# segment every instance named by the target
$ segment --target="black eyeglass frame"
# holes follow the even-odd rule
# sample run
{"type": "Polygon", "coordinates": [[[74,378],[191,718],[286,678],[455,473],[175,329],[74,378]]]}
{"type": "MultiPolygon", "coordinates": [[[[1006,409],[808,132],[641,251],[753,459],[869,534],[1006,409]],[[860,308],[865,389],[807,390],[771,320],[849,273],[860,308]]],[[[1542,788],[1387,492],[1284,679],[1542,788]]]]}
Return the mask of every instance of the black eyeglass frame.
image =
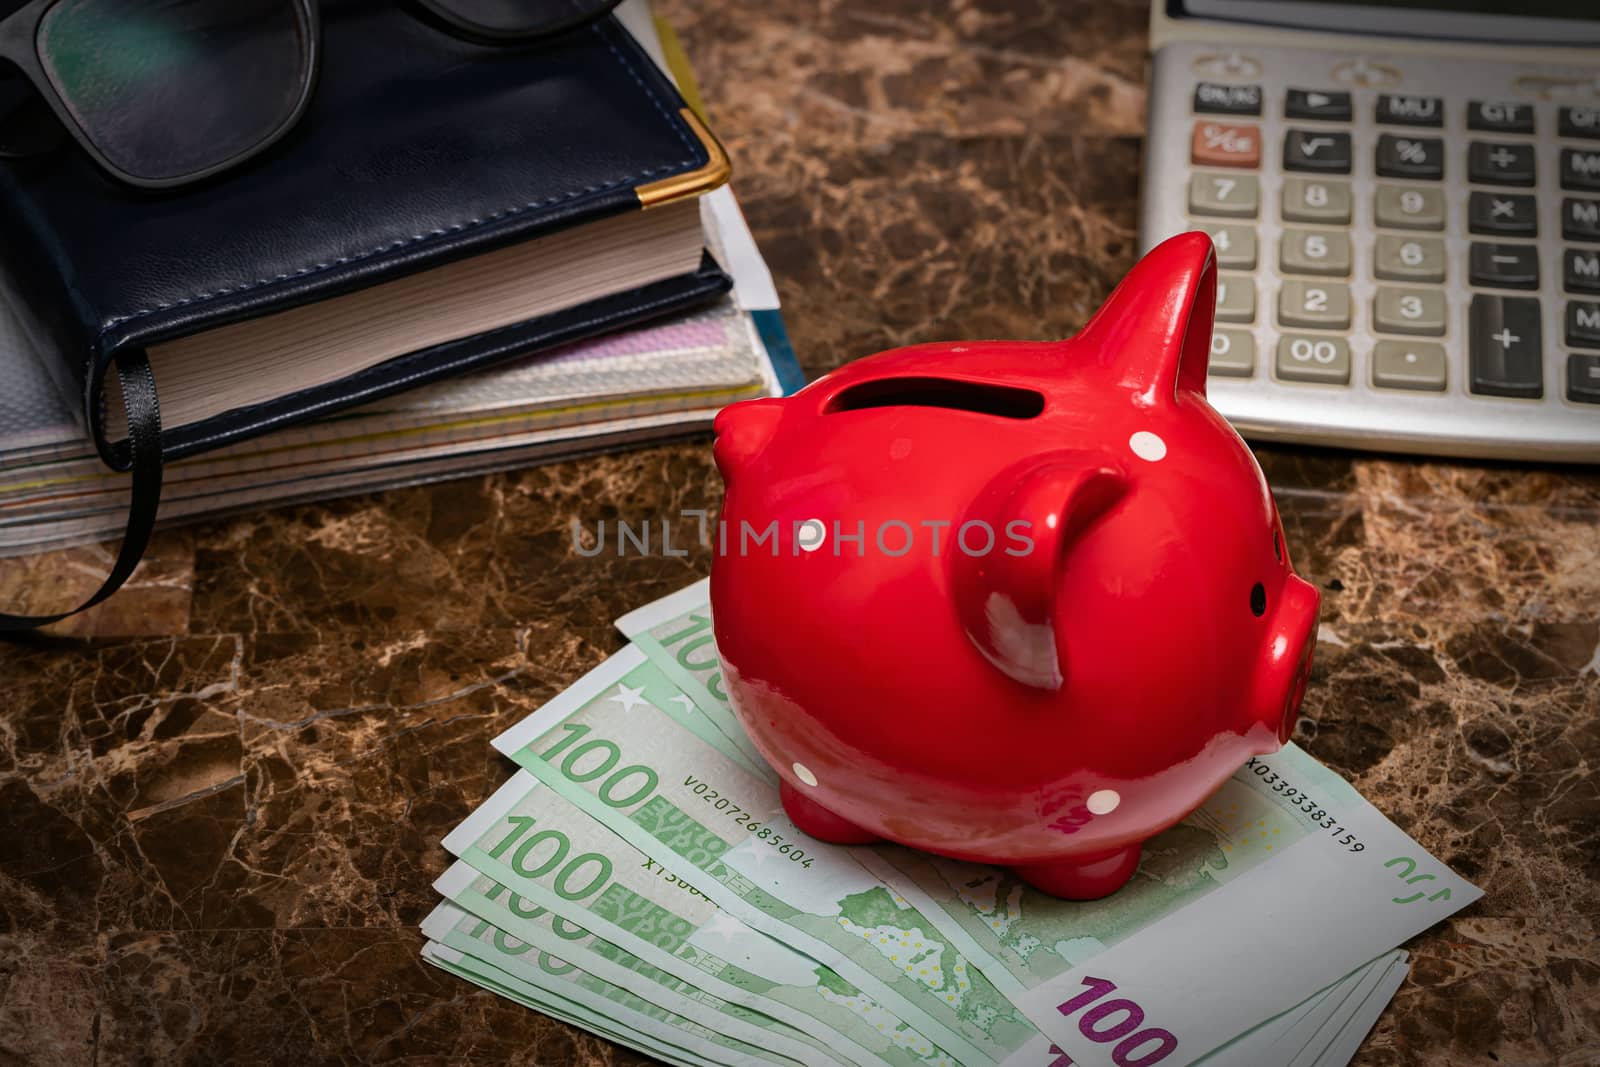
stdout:
{"type": "Polygon", "coordinates": [[[248,148],[210,166],[179,176],[156,178],[132,174],[113,162],[97,147],[89,133],[80,126],[54,82],[39,53],[38,34],[47,12],[62,0],[32,0],[0,22],[0,59],[8,60],[27,78],[77,145],[88,154],[99,167],[119,181],[142,189],[166,189],[196,183],[255,157],[275,145],[298,123],[312,99],[321,57],[320,9],[316,0],[283,0],[296,14],[305,53],[301,81],[295,103],[283,122],[248,148]]]}
{"type": "MultiPolygon", "coordinates": [[[[38,36],[47,12],[63,0],[32,0],[0,21],[0,59],[9,60],[30,83],[77,145],[105,172],[124,184],[147,190],[166,190],[197,183],[252,159],[271,148],[299,123],[312,99],[321,62],[322,38],[319,0],[284,0],[297,17],[304,52],[301,81],[293,107],[282,122],[250,147],[208,167],[177,176],[156,178],[130,173],[107,157],[74,117],[39,53],[38,36]]],[[[598,7],[589,10],[575,4],[572,17],[539,27],[536,31],[501,31],[474,22],[454,12],[444,0],[410,0],[454,34],[494,44],[507,45],[540,41],[595,22],[609,14],[621,0],[603,0],[598,7]]]]}

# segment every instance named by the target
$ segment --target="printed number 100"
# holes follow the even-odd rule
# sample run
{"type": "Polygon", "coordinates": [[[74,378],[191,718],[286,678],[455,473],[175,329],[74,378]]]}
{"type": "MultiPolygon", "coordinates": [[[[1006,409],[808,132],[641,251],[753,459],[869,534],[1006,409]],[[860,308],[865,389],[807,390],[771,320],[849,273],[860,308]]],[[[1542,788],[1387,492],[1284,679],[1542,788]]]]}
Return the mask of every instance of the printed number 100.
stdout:
{"type": "MultiPolygon", "coordinates": [[[[1088,1039],[1102,1044],[1117,1042],[1111,1053],[1112,1062],[1119,1067],[1150,1067],[1167,1058],[1178,1046],[1177,1038],[1168,1030],[1157,1027],[1140,1028],[1145,1019],[1143,1008],[1127,998],[1101,999],[1118,988],[1114,983],[1106,979],[1086,977],[1082,984],[1089,988],[1057,1006],[1059,1013],[1069,1018],[1084,1008],[1077,1029],[1088,1039]]],[[[1050,1067],[1070,1067],[1072,1061],[1064,1055],[1050,1067]]]]}

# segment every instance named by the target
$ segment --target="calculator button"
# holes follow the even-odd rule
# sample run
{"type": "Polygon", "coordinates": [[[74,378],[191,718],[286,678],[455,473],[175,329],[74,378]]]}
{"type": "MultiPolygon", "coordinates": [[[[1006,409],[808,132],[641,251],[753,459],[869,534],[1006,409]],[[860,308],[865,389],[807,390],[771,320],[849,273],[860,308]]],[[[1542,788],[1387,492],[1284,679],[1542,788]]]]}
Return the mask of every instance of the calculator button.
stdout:
{"type": "Polygon", "coordinates": [[[1191,148],[1191,162],[1198,165],[1230,167],[1254,168],[1259,166],[1261,155],[1259,130],[1254,125],[1238,125],[1201,121],[1194,124],[1191,148]]]}
{"type": "Polygon", "coordinates": [[[1437,97],[1385,94],[1378,96],[1376,112],[1376,121],[1381,124],[1437,127],[1443,125],[1443,101],[1437,97]]]}
{"type": "Polygon", "coordinates": [[[1254,278],[1249,275],[1237,275],[1221,274],[1218,279],[1215,313],[1216,321],[1234,323],[1250,323],[1254,321],[1256,309],[1256,298],[1254,278]]]}
{"type": "Polygon", "coordinates": [[[1600,348],[1600,303],[1573,300],[1567,302],[1565,321],[1565,339],[1568,346],[1588,348],[1600,348]]]}
{"type": "Polygon", "coordinates": [[[1468,129],[1479,131],[1531,134],[1535,132],[1534,108],[1529,104],[1512,102],[1470,101],[1468,112],[1468,129]]]}
{"type": "Polygon", "coordinates": [[[1535,298],[1504,296],[1480,293],[1473,295],[1469,311],[1470,388],[1473,393],[1498,396],[1536,398],[1543,396],[1539,301],[1535,298]]]}
{"type": "Polygon", "coordinates": [[[1372,358],[1373,385],[1383,388],[1442,392],[1447,386],[1447,357],[1443,345],[1427,342],[1383,340],[1375,345],[1372,358]]]}
{"type": "Polygon", "coordinates": [[[1539,285],[1538,247],[1530,244],[1503,244],[1473,241],[1469,251],[1469,278],[1471,285],[1520,289],[1537,289],[1539,285]]]}
{"type": "Polygon", "coordinates": [[[1592,293],[1600,293],[1600,251],[1568,248],[1563,250],[1563,283],[1566,290],[1571,292],[1592,293]]]}
{"type": "Polygon", "coordinates": [[[1339,329],[1348,329],[1351,321],[1351,300],[1348,286],[1338,283],[1314,281],[1286,280],[1279,294],[1278,319],[1281,326],[1339,329]]]}
{"type": "Polygon", "coordinates": [[[1600,151],[1589,151],[1567,148],[1562,148],[1561,155],[1560,184],[1563,189],[1579,191],[1600,191],[1600,151]]]}
{"type": "Polygon", "coordinates": [[[1234,85],[1210,82],[1200,82],[1195,89],[1193,99],[1193,110],[1198,113],[1252,115],[1259,115],[1261,111],[1262,90],[1260,85],[1234,85]]]}
{"type": "Polygon", "coordinates": [[[1416,188],[1384,184],[1377,186],[1375,215],[1378,226],[1410,229],[1439,230],[1444,229],[1445,219],[1444,198],[1439,189],[1426,187],[1416,188]]]}
{"type": "Polygon", "coordinates": [[[1442,239],[1381,234],[1377,238],[1375,249],[1375,274],[1379,279],[1405,281],[1442,282],[1445,276],[1445,249],[1442,239]]]}
{"type": "Polygon", "coordinates": [[[1208,365],[1208,375],[1225,377],[1249,377],[1253,375],[1255,366],[1255,352],[1254,339],[1248,331],[1233,329],[1216,329],[1213,334],[1208,365]]]}
{"type": "Polygon", "coordinates": [[[1345,233],[1333,231],[1315,231],[1291,228],[1283,231],[1280,246],[1280,270],[1285,273],[1348,276],[1351,268],[1351,246],[1349,237],[1345,233]]]}
{"type": "Polygon", "coordinates": [[[1382,133],[1378,140],[1376,159],[1377,174],[1381,177],[1435,180],[1442,178],[1444,169],[1443,143],[1441,138],[1417,137],[1382,133]]]}
{"type": "Polygon", "coordinates": [[[1280,337],[1277,348],[1275,367],[1279,379],[1341,385],[1348,384],[1350,377],[1351,360],[1349,344],[1343,337],[1293,334],[1285,334],[1280,337]]]}
{"type": "Polygon", "coordinates": [[[1348,174],[1351,170],[1351,138],[1348,132],[1295,129],[1289,129],[1286,133],[1283,152],[1283,168],[1288,171],[1348,174]]]}
{"type": "Polygon", "coordinates": [[[1377,331],[1393,333],[1439,336],[1445,332],[1446,316],[1446,300],[1440,290],[1378,286],[1374,302],[1374,317],[1377,331]]]}
{"type": "Polygon", "coordinates": [[[1562,221],[1563,237],[1569,240],[1586,241],[1600,241],[1600,200],[1590,200],[1569,197],[1562,200],[1562,221]]]}
{"type": "Polygon", "coordinates": [[[1532,144],[1514,144],[1474,141],[1469,144],[1468,167],[1470,181],[1476,183],[1522,186],[1535,185],[1535,167],[1534,148],[1532,144]]]}
{"type": "Polygon", "coordinates": [[[1349,121],[1352,117],[1351,94],[1346,90],[1308,90],[1291,88],[1287,90],[1285,105],[1285,117],[1292,120],[1349,121]]]}
{"type": "Polygon", "coordinates": [[[1282,214],[1285,221],[1333,224],[1348,224],[1352,216],[1350,183],[1331,179],[1289,177],[1284,182],[1282,197],[1282,214]]]}
{"type": "Polygon", "coordinates": [[[1507,236],[1533,237],[1537,235],[1537,215],[1535,198],[1531,195],[1478,191],[1472,191],[1469,198],[1468,215],[1470,233],[1507,236]]]}
{"type": "Polygon", "coordinates": [[[1559,133],[1561,137],[1570,138],[1600,139],[1600,107],[1563,107],[1559,109],[1558,118],[1559,133]]]}
{"type": "Polygon", "coordinates": [[[1211,239],[1216,253],[1218,267],[1222,269],[1253,270],[1257,267],[1257,240],[1255,230],[1247,225],[1209,224],[1197,224],[1193,227],[1206,233],[1211,239]]]}
{"type": "Polygon", "coordinates": [[[1573,354],[1568,357],[1567,390],[1568,399],[1575,402],[1600,404],[1600,355],[1590,354],[1573,354]]]}
{"type": "Polygon", "coordinates": [[[1256,175],[1225,175],[1210,173],[1196,173],[1191,176],[1189,192],[1189,209],[1192,214],[1212,216],[1253,217],[1257,215],[1259,207],[1259,184],[1256,175]]]}

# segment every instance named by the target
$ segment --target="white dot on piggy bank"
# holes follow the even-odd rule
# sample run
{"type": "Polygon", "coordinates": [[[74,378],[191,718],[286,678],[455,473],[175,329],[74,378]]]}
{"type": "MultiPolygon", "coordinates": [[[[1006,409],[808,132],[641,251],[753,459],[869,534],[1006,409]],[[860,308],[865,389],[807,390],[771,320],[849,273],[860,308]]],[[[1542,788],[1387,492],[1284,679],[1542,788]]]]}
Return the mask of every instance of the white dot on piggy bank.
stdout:
{"type": "Polygon", "coordinates": [[[1087,799],[1086,805],[1091,813],[1097,815],[1105,815],[1115,810],[1119,805],[1121,799],[1119,793],[1114,790],[1106,789],[1094,792],[1087,799]]]}
{"type": "Polygon", "coordinates": [[[818,780],[813,772],[803,764],[796,762],[792,765],[793,772],[806,786],[815,787],[818,785],[818,780]]]}
{"type": "Polygon", "coordinates": [[[1158,435],[1149,431],[1136,431],[1129,439],[1128,445],[1136,456],[1150,462],[1156,462],[1161,460],[1167,455],[1167,447],[1163,439],[1158,435]]]}
{"type": "Polygon", "coordinates": [[[813,552],[823,544],[826,534],[826,528],[820,520],[810,519],[801,524],[797,531],[797,539],[798,545],[803,551],[813,552]]]}

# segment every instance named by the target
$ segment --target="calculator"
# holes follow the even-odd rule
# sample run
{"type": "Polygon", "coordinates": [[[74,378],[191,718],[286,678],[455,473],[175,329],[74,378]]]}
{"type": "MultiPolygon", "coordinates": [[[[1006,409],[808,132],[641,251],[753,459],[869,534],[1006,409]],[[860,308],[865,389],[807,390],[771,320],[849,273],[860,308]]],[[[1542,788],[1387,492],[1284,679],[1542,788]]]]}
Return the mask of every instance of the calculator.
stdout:
{"type": "Polygon", "coordinates": [[[1455,456],[1600,463],[1600,4],[1477,2],[1471,15],[1441,11],[1437,0],[1368,8],[1310,0],[1157,0],[1140,234],[1145,249],[1178,232],[1201,229],[1213,239],[1220,273],[1207,388],[1212,404],[1248,438],[1455,456]],[[1564,45],[1507,44],[1519,34],[1568,42],[1564,45]],[[1371,37],[1332,36],[1332,27],[1367,29],[1371,37]],[[1494,44],[1457,40],[1475,29],[1494,44]],[[1498,23],[1493,8],[1518,16],[1498,23]]]}

